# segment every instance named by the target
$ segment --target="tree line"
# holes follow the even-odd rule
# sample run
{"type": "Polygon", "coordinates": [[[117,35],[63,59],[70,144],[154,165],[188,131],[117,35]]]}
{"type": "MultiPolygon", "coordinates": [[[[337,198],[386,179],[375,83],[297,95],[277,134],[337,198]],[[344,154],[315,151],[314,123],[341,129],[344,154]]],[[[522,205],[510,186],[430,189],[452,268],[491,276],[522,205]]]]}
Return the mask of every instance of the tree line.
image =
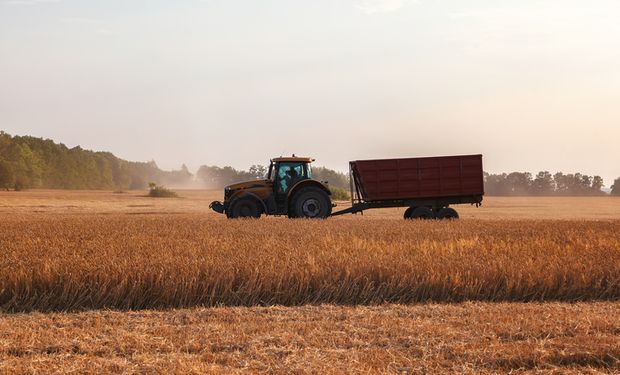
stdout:
{"type": "Polygon", "coordinates": [[[155,162],[132,162],[121,159],[108,152],[97,152],[85,150],[80,147],[69,148],[62,144],[57,144],[51,140],[27,136],[12,136],[0,130],[0,188],[20,190],[27,188],[82,189],[144,189],[150,181],[165,184],[188,179],[192,176],[185,166],[176,171],[164,171],[158,168],[155,162]]]}
{"type": "MultiPolygon", "coordinates": [[[[534,176],[528,172],[517,172],[497,174],[484,173],[485,193],[489,195],[502,196],[523,196],[527,195],[544,196],[593,196],[607,194],[601,190],[604,185],[603,179],[599,176],[591,176],[580,173],[566,174],[559,172],[552,174],[547,171],[541,171],[534,176]]],[[[620,195],[620,177],[613,183],[611,195],[620,195]]]]}
{"type": "MultiPolygon", "coordinates": [[[[149,183],[175,187],[190,187],[212,189],[220,189],[229,184],[247,180],[264,178],[267,173],[267,167],[260,165],[253,165],[247,170],[238,170],[229,166],[223,167],[202,165],[194,176],[184,164],[179,170],[165,171],[160,169],[154,161],[146,162],[132,162],[121,159],[108,152],[97,152],[85,150],[80,147],[69,148],[61,143],[56,143],[51,140],[27,136],[12,136],[0,130],[0,188],[19,190],[29,188],[122,190],[127,189],[146,189],[149,183]]],[[[534,176],[527,172],[519,172],[496,174],[484,173],[485,190],[488,195],[508,196],[513,195],[602,195],[603,179],[598,176],[589,176],[581,173],[567,174],[543,171],[534,176]]],[[[349,179],[347,174],[322,167],[313,167],[313,178],[329,182],[330,186],[345,189],[349,189],[349,179]]],[[[620,195],[620,177],[612,185],[612,195],[620,195]]]]}
{"type": "MultiPolygon", "coordinates": [[[[220,189],[227,185],[245,180],[265,178],[268,168],[261,165],[253,165],[247,171],[235,169],[231,167],[201,166],[194,176],[184,164],[179,170],[167,171],[161,170],[154,161],[146,162],[132,162],[121,159],[108,152],[97,152],[85,150],[80,147],[69,148],[61,143],[56,143],[51,140],[27,136],[12,136],[0,130],[0,188],[20,190],[29,188],[122,190],[127,189],[146,189],[149,183],[175,187],[191,187],[211,189],[220,189]]],[[[334,186],[344,188],[348,187],[348,178],[345,174],[322,167],[314,167],[314,178],[328,181],[334,186]]]]}

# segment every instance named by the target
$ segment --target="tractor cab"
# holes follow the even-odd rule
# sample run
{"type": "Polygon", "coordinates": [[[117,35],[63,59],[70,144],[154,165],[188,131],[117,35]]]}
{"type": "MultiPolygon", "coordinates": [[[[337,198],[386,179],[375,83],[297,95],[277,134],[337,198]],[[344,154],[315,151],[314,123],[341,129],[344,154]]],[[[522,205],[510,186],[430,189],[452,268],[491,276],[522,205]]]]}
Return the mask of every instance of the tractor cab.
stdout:
{"type": "Polygon", "coordinates": [[[267,178],[272,182],[275,195],[285,197],[294,185],[295,186],[300,181],[308,179],[312,179],[312,172],[310,164],[315,159],[307,158],[294,157],[282,157],[274,159],[272,158],[267,178]]]}

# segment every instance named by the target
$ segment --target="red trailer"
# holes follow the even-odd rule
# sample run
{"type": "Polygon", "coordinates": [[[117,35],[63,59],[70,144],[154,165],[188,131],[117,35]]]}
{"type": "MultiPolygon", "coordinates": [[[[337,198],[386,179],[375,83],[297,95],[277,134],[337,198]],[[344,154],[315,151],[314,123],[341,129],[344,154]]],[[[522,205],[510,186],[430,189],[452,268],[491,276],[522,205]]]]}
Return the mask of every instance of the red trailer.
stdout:
{"type": "Polygon", "coordinates": [[[350,174],[352,207],[344,210],[332,213],[333,216],[349,213],[356,213],[371,208],[408,207],[404,215],[406,219],[415,218],[458,218],[458,214],[450,205],[466,203],[480,205],[484,194],[482,155],[465,155],[461,156],[450,156],[350,161],[350,174]]]}

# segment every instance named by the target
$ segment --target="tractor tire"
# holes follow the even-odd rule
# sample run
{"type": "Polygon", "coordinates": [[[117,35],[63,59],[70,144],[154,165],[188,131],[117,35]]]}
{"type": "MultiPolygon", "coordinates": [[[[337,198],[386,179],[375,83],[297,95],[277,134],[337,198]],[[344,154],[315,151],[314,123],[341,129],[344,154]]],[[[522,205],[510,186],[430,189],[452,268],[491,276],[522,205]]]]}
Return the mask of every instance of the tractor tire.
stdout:
{"type": "Polygon", "coordinates": [[[315,187],[306,187],[295,193],[291,201],[289,217],[298,218],[320,219],[330,217],[332,210],[332,206],[330,196],[324,191],[315,187]]]}
{"type": "Polygon", "coordinates": [[[459,215],[456,210],[453,209],[448,207],[444,207],[437,212],[437,219],[439,219],[454,220],[459,218],[459,215]]]}
{"type": "Polygon", "coordinates": [[[409,217],[408,215],[407,219],[425,219],[423,220],[435,219],[435,215],[432,210],[431,208],[422,206],[421,207],[417,207],[411,211],[409,217]]]}
{"type": "Polygon", "coordinates": [[[231,219],[244,218],[254,218],[258,219],[261,215],[261,209],[258,204],[254,199],[246,198],[240,198],[231,203],[231,206],[227,212],[227,217],[231,219]]]}

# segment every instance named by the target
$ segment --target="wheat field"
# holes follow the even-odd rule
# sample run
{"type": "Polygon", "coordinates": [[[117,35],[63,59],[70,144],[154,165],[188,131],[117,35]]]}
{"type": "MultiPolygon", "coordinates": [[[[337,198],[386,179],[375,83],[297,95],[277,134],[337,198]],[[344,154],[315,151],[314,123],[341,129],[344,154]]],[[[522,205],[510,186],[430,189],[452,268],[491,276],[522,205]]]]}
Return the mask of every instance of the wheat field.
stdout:
{"type": "Polygon", "coordinates": [[[156,200],[137,193],[31,191],[20,194],[0,192],[0,373],[108,372],[143,373],[292,373],[392,373],[603,372],[620,373],[620,199],[607,198],[488,198],[483,208],[465,207],[459,210],[463,219],[455,222],[403,221],[401,210],[391,209],[318,221],[277,218],[229,221],[205,209],[218,192],[181,192],[181,198],[156,200]]]}
{"type": "Polygon", "coordinates": [[[231,221],[192,215],[159,215],[50,216],[5,218],[0,224],[2,256],[0,260],[0,308],[4,311],[57,311],[107,308],[116,309],[175,308],[193,306],[251,306],[255,305],[356,304],[480,301],[613,300],[620,298],[620,221],[581,222],[565,221],[499,221],[413,222],[401,220],[364,220],[314,221],[281,219],[276,226],[273,220],[247,220],[231,221]]]}

